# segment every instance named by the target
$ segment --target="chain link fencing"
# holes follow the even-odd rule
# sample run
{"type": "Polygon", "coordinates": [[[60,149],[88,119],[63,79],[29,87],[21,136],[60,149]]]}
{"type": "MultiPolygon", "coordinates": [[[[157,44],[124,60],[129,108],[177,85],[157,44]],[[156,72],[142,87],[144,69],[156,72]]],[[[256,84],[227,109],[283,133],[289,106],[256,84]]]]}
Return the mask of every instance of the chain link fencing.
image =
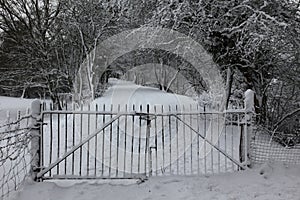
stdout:
{"type": "Polygon", "coordinates": [[[7,199],[12,191],[18,190],[28,175],[30,168],[30,162],[31,158],[30,153],[30,143],[31,139],[30,132],[30,115],[26,115],[22,117],[19,116],[17,120],[10,122],[10,120],[6,120],[9,121],[3,125],[0,125],[0,199],[2,200],[7,199]]]}
{"type": "Polygon", "coordinates": [[[300,144],[291,145],[285,144],[282,143],[279,137],[279,134],[275,134],[269,131],[262,128],[258,128],[257,130],[253,132],[253,134],[251,138],[250,149],[251,149],[250,153],[250,157],[253,164],[261,164],[269,161],[282,162],[288,164],[300,164],[300,144]]]}

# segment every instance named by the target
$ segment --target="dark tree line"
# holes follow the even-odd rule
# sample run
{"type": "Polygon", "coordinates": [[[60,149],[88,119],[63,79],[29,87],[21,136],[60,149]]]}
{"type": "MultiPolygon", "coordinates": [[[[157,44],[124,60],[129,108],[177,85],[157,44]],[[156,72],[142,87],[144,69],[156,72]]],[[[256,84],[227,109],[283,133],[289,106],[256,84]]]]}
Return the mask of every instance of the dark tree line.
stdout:
{"type": "Polygon", "coordinates": [[[260,122],[272,130],[299,130],[300,80],[300,0],[229,0],[225,1],[213,0],[148,0],[144,1],[136,0],[119,0],[115,1],[103,0],[63,0],[59,1],[45,0],[0,0],[0,14],[1,44],[0,53],[1,67],[0,90],[1,94],[27,97],[47,95],[54,100],[58,99],[59,93],[67,93],[73,91],[73,81],[81,63],[99,42],[117,33],[142,26],[158,26],[176,30],[189,36],[203,45],[208,52],[212,54],[214,60],[218,65],[226,83],[228,104],[233,101],[242,99],[241,95],[245,88],[251,88],[255,91],[259,104],[260,122]]]}
{"type": "Polygon", "coordinates": [[[258,113],[260,116],[260,122],[266,126],[271,130],[275,131],[280,129],[281,131],[299,133],[300,81],[299,83],[300,71],[300,59],[299,55],[300,43],[300,2],[287,0],[279,1],[268,0],[264,1],[254,0],[243,0],[213,1],[208,0],[196,1],[162,1],[157,8],[156,12],[152,19],[152,25],[160,24],[162,26],[171,28],[189,35],[201,43],[213,56],[214,60],[219,66],[224,75],[226,81],[228,100],[232,100],[239,95],[237,91],[243,91],[247,88],[251,88],[255,91],[259,104],[258,113]]]}

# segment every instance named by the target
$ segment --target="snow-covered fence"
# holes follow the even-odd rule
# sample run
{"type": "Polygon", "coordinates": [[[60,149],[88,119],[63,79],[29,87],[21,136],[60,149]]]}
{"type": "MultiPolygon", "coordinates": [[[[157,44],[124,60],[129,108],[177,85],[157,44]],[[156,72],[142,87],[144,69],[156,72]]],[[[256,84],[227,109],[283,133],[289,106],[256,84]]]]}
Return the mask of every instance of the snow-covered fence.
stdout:
{"type": "Polygon", "coordinates": [[[0,199],[4,199],[7,198],[10,192],[17,190],[28,174],[30,167],[30,154],[29,156],[31,136],[30,131],[30,120],[31,116],[29,113],[29,109],[27,109],[25,113],[20,111],[15,113],[7,112],[7,116],[5,121],[0,123],[0,199]]]}

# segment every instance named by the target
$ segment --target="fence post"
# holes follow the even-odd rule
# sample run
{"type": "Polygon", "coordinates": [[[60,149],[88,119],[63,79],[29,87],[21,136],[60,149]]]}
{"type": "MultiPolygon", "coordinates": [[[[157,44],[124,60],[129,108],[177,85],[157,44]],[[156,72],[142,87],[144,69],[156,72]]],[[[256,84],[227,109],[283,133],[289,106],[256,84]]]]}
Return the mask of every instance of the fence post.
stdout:
{"type": "Polygon", "coordinates": [[[251,112],[255,112],[255,104],[254,100],[255,96],[255,92],[253,90],[249,89],[247,89],[244,94],[244,99],[245,97],[244,102],[245,109],[248,113],[251,112]]]}
{"type": "Polygon", "coordinates": [[[252,116],[255,111],[254,102],[254,91],[250,89],[249,89],[245,91],[244,96],[244,107],[245,111],[244,115],[244,123],[242,123],[240,141],[240,161],[246,165],[249,166],[251,165],[250,156],[250,140],[252,133],[252,116]]]}
{"type": "Polygon", "coordinates": [[[6,131],[9,131],[11,127],[10,124],[10,111],[8,110],[6,114],[6,122],[8,125],[6,129],[6,131]]]}
{"type": "Polygon", "coordinates": [[[41,141],[41,125],[40,121],[41,109],[41,102],[38,100],[36,100],[32,102],[31,107],[31,121],[30,126],[31,132],[30,130],[31,142],[31,147],[30,152],[31,158],[30,175],[33,181],[38,181],[37,175],[41,167],[41,162],[40,158],[41,152],[41,145],[40,147],[41,141]]]}

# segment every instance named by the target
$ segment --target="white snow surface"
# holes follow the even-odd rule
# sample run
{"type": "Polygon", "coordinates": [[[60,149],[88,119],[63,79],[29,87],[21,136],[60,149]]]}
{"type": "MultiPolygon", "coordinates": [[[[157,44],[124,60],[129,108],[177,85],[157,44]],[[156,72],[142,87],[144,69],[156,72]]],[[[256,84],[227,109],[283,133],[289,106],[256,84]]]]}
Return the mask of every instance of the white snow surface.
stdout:
{"type": "Polygon", "coordinates": [[[159,106],[163,105],[166,106],[173,105],[177,105],[180,107],[183,105],[187,106],[187,108],[191,105],[196,105],[197,103],[196,101],[189,97],[181,95],[169,93],[160,90],[156,88],[140,86],[133,83],[129,81],[120,80],[116,79],[109,79],[109,83],[113,85],[105,92],[101,98],[96,99],[93,103],[104,104],[108,105],[112,104],[116,109],[118,105],[124,106],[126,103],[128,106],[128,108],[132,108],[132,104],[137,106],[150,104],[148,105],[155,106],[153,105],[159,106]]]}
{"type": "Polygon", "coordinates": [[[0,111],[9,110],[13,110],[24,109],[29,108],[33,99],[28,99],[20,98],[10,97],[0,96],[0,111]]]}
{"type": "Polygon", "coordinates": [[[9,111],[10,121],[12,121],[16,120],[17,114],[19,110],[21,115],[21,116],[26,114],[28,107],[29,109],[33,100],[34,99],[26,99],[20,98],[8,97],[0,96],[0,122],[1,124],[6,122],[8,113],[9,111]]]}
{"type": "Polygon", "coordinates": [[[235,200],[239,199],[248,200],[256,199],[261,200],[300,200],[300,166],[289,166],[278,163],[268,163],[259,168],[232,173],[228,173],[210,176],[186,177],[175,176],[157,177],[150,178],[144,182],[139,184],[134,180],[93,181],[77,182],[58,181],[54,182],[29,183],[24,186],[21,191],[14,193],[11,199],[18,200],[44,199],[51,200],[82,200],[80,199],[89,200],[101,199],[108,200],[135,200],[168,199],[177,200],[181,199],[188,200],[197,200],[195,199],[208,200],[212,199],[217,200],[235,200]]]}

